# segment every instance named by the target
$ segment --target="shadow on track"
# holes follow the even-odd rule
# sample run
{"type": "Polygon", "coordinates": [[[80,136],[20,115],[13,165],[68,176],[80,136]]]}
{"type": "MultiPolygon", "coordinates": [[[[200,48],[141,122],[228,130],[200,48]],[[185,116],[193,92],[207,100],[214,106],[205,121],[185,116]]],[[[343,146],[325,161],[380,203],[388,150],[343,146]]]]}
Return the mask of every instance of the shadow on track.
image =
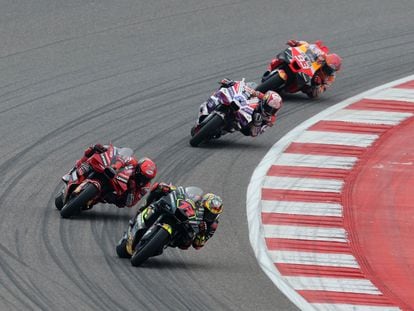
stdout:
{"type": "Polygon", "coordinates": [[[116,222],[121,222],[127,224],[129,220],[132,216],[126,213],[125,214],[121,214],[115,210],[116,211],[110,211],[95,210],[91,211],[84,211],[78,216],[72,218],[66,221],[72,222],[83,221],[101,221],[110,220],[116,222]]]}
{"type": "Polygon", "coordinates": [[[230,135],[237,135],[238,133],[229,134],[225,138],[221,138],[214,140],[210,140],[209,142],[203,143],[199,146],[195,148],[189,146],[189,148],[203,150],[227,149],[232,150],[246,150],[247,148],[252,149],[265,149],[267,150],[269,146],[265,144],[261,144],[256,139],[253,143],[254,138],[249,138],[253,141],[248,141],[249,137],[242,137],[244,136],[234,137],[237,139],[231,139],[230,135]],[[240,140],[243,139],[243,141],[240,140]]]}
{"type": "MultiPolygon", "coordinates": [[[[201,270],[205,271],[206,270],[217,270],[218,268],[214,262],[210,263],[203,261],[195,261],[187,258],[185,259],[180,259],[179,257],[169,258],[166,256],[162,257],[164,254],[159,257],[153,257],[149,259],[140,266],[138,267],[134,267],[135,269],[156,270],[166,270],[170,271],[175,270],[190,270],[194,272],[201,270]]],[[[227,270],[230,266],[225,268],[221,267],[220,269],[227,270]]]]}

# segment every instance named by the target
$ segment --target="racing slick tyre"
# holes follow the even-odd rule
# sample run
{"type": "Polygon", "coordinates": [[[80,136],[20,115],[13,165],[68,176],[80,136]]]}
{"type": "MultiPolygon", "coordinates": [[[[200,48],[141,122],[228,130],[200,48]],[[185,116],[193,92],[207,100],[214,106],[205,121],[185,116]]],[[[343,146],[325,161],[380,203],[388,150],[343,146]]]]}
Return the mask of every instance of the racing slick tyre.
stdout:
{"type": "Polygon", "coordinates": [[[126,251],[127,240],[123,237],[116,246],[116,252],[119,258],[129,258],[132,256],[126,251]]]}
{"type": "Polygon", "coordinates": [[[194,134],[190,140],[190,145],[194,147],[196,147],[201,143],[213,137],[214,135],[217,131],[219,129],[224,125],[224,121],[221,116],[215,114],[196,132],[194,132],[194,134]]]}
{"type": "Polygon", "coordinates": [[[91,183],[88,183],[80,193],[76,196],[71,198],[66,205],[62,208],[60,212],[62,218],[68,218],[78,214],[81,212],[82,207],[87,205],[87,203],[98,195],[99,191],[96,187],[96,186],[91,183]]]}
{"type": "Polygon", "coordinates": [[[153,256],[158,253],[160,249],[162,249],[167,242],[170,234],[163,228],[159,226],[157,226],[154,232],[151,237],[145,240],[145,243],[141,243],[137,246],[136,250],[132,256],[131,261],[132,266],[138,266],[145,262],[149,257],[153,256]]]}
{"type": "Polygon", "coordinates": [[[258,91],[264,93],[265,93],[270,90],[275,91],[280,91],[280,89],[283,85],[285,82],[286,81],[282,79],[277,72],[271,76],[264,81],[256,87],[256,91],[258,91]]]}
{"type": "Polygon", "coordinates": [[[63,202],[64,194],[63,189],[56,195],[55,200],[55,206],[59,211],[63,208],[64,204],[63,202]]]}

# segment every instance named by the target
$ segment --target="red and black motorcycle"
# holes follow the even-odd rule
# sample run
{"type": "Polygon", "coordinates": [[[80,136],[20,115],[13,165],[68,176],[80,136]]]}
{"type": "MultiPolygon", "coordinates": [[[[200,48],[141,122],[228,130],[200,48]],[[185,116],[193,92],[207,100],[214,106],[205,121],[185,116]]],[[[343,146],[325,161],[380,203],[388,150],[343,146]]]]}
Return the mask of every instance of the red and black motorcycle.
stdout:
{"type": "Polygon", "coordinates": [[[134,173],[132,168],[128,167],[122,168],[117,172],[110,166],[116,162],[118,157],[125,158],[132,156],[133,152],[131,148],[117,148],[112,145],[108,145],[105,152],[94,154],[78,167],[74,167],[69,173],[62,177],[62,179],[65,185],[55,198],[55,207],[59,210],[63,218],[68,218],[80,214],[81,211],[91,209],[96,203],[105,203],[105,195],[112,192],[116,195],[121,195],[127,190],[129,177],[134,173]]]}
{"type": "Polygon", "coordinates": [[[310,87],[312,84],[312,79],[316,71],[321,68],[323,64],[319,57],[323,52],[316,46],[312,44],[310,45],[304,45],[296,47],[289,47],[279,54],[278,54],[276,59],[279,64],[277,65],[270,63],[267,70],[263,76],[261,82],[255,89],[263,93],[270,90],[278,92],[283,91],[289,93],[295,93],[300,91],[305,87],[310,87]]]}

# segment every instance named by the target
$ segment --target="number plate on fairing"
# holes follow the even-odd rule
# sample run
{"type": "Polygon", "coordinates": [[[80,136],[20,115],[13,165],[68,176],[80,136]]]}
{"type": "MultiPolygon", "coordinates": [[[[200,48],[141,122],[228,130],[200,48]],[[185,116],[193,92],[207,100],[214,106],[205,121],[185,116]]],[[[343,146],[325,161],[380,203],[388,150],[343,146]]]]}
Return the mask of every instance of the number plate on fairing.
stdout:
{"type": "Polygon", "coordinates": [[[308,55],[300,54],[295,56],[294,57],[294,58],[301,68],[305,70],[308,69],[310,69],[312,67],[312,63],[307,56],[308,55]]]}
{"type": "Polygon", "coordinates": [[[184,211],[186,215],[188,218],[192,218],[195,217],[194,205],[188,201],[187,200],[183,200],[179,199],[177,202],[177,205],[180,210],[184,211]]]}

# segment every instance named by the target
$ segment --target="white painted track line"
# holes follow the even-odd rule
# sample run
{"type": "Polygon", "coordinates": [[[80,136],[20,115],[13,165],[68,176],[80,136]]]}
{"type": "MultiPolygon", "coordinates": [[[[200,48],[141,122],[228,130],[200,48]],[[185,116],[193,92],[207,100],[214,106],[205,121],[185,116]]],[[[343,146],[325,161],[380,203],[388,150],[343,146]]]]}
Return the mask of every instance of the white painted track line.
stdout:
{"type": "Polygon", "coordinates": [[[351,169],[358,159],[355,157],[347,157],[329,156],[311,155],[305,154],[283,153],[277,159],[276,157],[272,165],[300,166],[313,167],[323,168],[338,169],[351,169]]]}
{"type": "Polygon", "coordinates": [[[354,256],[350,254],[324,253],[305,252],[295,251],[277,250],[279,251],[270,250],[269,253],[270,256],[275,263],[283,263],[296,264],[307,265],[326,266],[348,268],[360,268],[354,256]]]}
{"type": "Polygon", "coordinates": [[[328,192],[339,193],[343,187],[344,181],[342,180],[327,179],[309,178],[282,177],[280,176],[267,176],[264,181],[263,187],[271,189],[287,189],[291,190],[312,191],[328,192]]]}
{"type": "Polygon", "coordinates": [[[328,203],[299,202],[283,201],[270,201],[262,200],[261,204],[262,206],[262,212],[274,213],[295,214],[299,215],[322,216],[331,216],[342,217],[342,207],[340,204],[328,203]]]}

